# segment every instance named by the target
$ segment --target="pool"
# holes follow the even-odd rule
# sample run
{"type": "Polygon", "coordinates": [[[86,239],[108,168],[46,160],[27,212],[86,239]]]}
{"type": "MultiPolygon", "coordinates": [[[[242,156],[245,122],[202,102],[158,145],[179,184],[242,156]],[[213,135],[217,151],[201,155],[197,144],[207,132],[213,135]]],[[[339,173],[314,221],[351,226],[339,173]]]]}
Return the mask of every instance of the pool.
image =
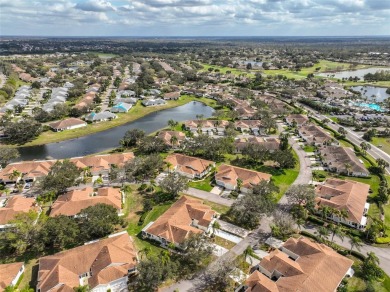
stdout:
{"type": "Polygon", "coordinates": [[[376,111],[382,111],[382,109],[380,105],[373,103],[356,103],[355,105],[360,107],[364,107],[369,108],[376,111]]]}

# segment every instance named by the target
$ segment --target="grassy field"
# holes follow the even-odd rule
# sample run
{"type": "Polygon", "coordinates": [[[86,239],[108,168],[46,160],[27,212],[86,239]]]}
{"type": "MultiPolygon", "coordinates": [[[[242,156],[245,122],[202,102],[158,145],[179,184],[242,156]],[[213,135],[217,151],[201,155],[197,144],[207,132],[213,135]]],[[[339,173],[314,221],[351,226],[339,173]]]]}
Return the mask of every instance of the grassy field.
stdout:
{"type": "Polygon", "coordinates": [[[316,147],[309,145],[305,145],[303,149],[305,152],[314,152],[316,151],[316,147]]]}
{"type": "Polygon", "coordinates": [[[209,192],[211,191],[213,187],[212,188],[211,181],[213,180],[213,176],[211,175],[208,176],[208,177],[203,180],[199,181],[192,181],[189,183],[189,187],[195,188],[201,190],[209,192]]]}
{"type": "Polygon", "coordinates": [[[215,236],[214,239],[214,243],[225,248],[229,250],[235,246],[236,245],[235,243],[225,239],[218,236],[215,236]]]}
{"type": "Polygon", "coordinates": [[[166,105],[153,107],[144,107],[139,103],[135,106],[127,113],[119,113],[117,119],[110,121],[99,123],[89,124],[85,127],[77,129],[62,131],[64,132],[58,132],[48,131],[44,132],[36,139],[22,146],[30,146],[47,144],[80,137],[113,128],[138,119],[154,112],[166,109],[180,106],[192,101],[198,101],[210,106],[216,106],[216,102],[213,100],[205,98],[199,98],[184,95],[178,101],[168,101],[166,105]]]}
{"type": "Polygon", "coordinates": [[[216,65],[202,64],[203,66],[202,72],[203,71],[209,72],[208,71],[209,68],[218,69],[220,70],[220,73],[226,74],[227,71],[231,71],[231,74],[237,75],[246,74],[247,77],[252,77],[256,76],[252,73],[251,72],[256,70],[248,70],[232,68],[228,67],[218,66],[216,65]]]}
{"type": "Polygon", "coordinates": [[[383,145],[381,146],[383,147],[379,148],[388,154],[390,154],[390,138],[384,138],[374,137],[371,143],[376,146],[383,145]]]}

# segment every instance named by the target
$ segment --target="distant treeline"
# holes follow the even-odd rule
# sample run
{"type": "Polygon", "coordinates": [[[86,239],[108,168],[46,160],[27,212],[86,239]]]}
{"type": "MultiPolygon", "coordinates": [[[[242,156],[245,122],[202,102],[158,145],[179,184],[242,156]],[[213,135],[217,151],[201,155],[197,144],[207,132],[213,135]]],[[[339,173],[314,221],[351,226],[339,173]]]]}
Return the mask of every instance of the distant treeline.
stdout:
{"type": "Polygon", "coordinates": [[[367,81],[390,81],[390,71],[381,70],[374,73],[369,73],[364,75],[364,80],[367,81]]]}

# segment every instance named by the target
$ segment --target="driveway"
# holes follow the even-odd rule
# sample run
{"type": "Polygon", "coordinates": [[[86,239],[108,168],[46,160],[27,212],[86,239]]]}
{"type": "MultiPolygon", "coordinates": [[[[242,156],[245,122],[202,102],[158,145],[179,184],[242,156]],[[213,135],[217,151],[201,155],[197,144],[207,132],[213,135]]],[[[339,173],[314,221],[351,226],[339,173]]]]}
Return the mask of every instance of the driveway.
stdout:
{"type": "Polygon", "coordinates": [[[184,192],[187,194],[201,199],[206,200],[222,205],[230,207],[233,203],[233,201],[225,198],[223,198],[218,195],[208,192],[200,190],[193,188],[187,188],[189,189],[184,192]]]}

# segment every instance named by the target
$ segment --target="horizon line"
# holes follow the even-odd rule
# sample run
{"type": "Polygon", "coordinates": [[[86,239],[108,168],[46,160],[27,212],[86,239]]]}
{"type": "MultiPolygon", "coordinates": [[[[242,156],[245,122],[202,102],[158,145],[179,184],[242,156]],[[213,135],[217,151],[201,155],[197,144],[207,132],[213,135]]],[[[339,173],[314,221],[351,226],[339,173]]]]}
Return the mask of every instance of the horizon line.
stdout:
{"type": "Polygon", "coordinates": [[[328,38],[332,37],[337,38],[347,37],[351,38],[362,37],[390,37],[390,33],[389,35],[226,35],[228,36],[220,35],[175,35],[170,36],[158,35],[90,35],[86,36],[80,35],[14,35],[11,34],[7,35],[0,35],[0,39],[2,37],[70,37],[87,38],[96,37],[100,38],[109,37],[120,37],[143,38],[197,38],[201,37],[210,38],[217,37],[230,38],[237,38],[270,37],[323,37],[328,38]]]}

